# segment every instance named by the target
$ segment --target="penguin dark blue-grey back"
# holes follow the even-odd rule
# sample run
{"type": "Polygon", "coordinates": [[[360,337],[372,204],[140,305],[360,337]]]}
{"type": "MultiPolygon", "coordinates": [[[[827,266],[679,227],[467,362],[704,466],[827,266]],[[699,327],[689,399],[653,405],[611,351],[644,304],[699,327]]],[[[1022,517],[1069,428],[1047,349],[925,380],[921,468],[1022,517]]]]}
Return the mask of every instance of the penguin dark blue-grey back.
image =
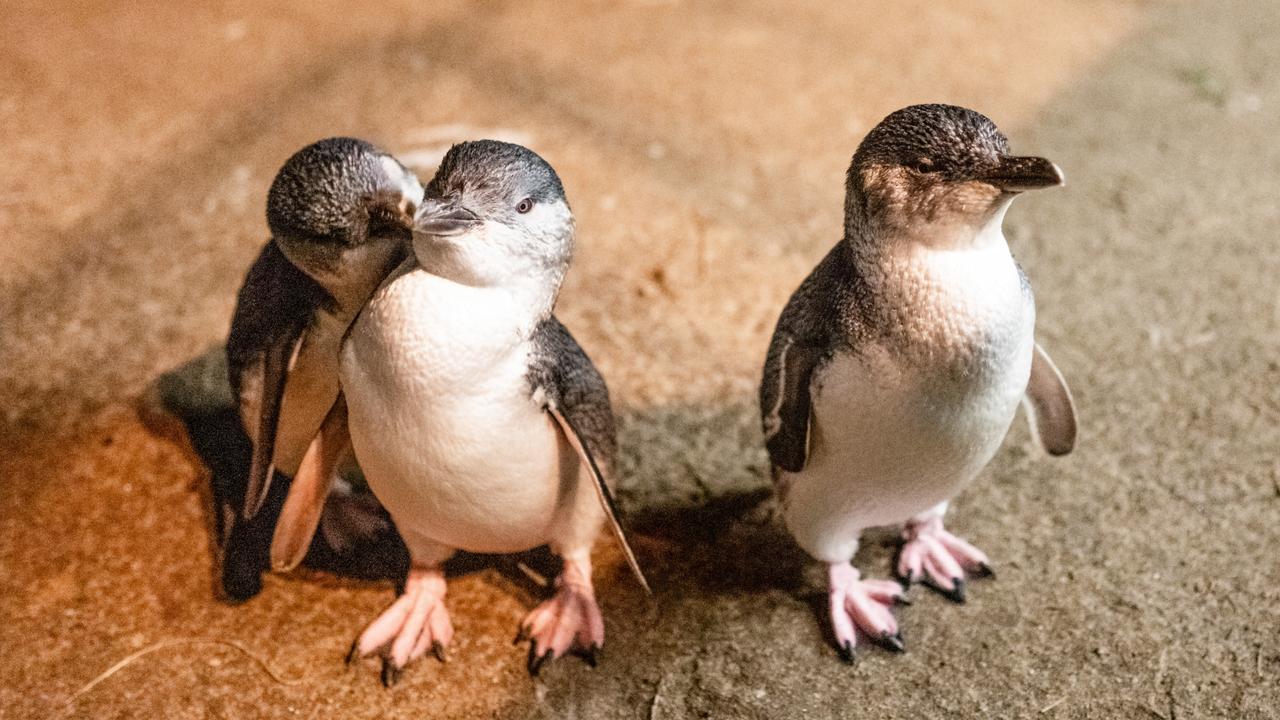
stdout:
{"type": "Polygon", "coordinates": [[[857,628],[887,647],[900,651],[905,644],[890,607],[903,598],[904,587],[886,580],[864,580],[850,563],[863,528],[881,525],[902,526],[904,543],[897,569],[906,586],[920,579],[957,601],[964,601],[964,575],[989,572],[988,557],[941,526],[948,501],[983,469],[998,448],[1024,397],[1039,438],[1050,454],[1065,454],[1074,446],[1076,427],[1071,396],[1055,367],[1034,339],[1035,306],[1026,279],[1012,258],[1000,226],[1011,201],[1022,191],[1061,184],[1061,173],[1048,159],[1010,155],[1007,138],[983,114],[950,105],[917,105],[890,114],[868,134],[852,157],[846,179],[844,236],[797,289],[780,315],[766,358],[760,394],[763,427],[789,530],[803,549],[828,565],[831,621],[841,656],[852,661],[857,628]]]}
{"type": "Polygon", "coordinates": [[[258,592],[261,571],[266,568],[274,511],[259,519],[253,517],[268,495],[274,467],[292,475],[338,393],[337,353],[341,337],[378,283],[406,256],[413,218],[421,201],[422,188],[416,177],[391,156],[364,140],[331,137],[302,148],[284,163],[268,191],[266,214],[272,236],[249,271],[239,294],[227,342],[229,380],[240,405],[242,421],[253,445],[253,457],[243,485],[243,497],[223,497],[223,515],[231,518],[224,547],[223,568],[224,588],[231,597],[245,598],[258,592]]]}

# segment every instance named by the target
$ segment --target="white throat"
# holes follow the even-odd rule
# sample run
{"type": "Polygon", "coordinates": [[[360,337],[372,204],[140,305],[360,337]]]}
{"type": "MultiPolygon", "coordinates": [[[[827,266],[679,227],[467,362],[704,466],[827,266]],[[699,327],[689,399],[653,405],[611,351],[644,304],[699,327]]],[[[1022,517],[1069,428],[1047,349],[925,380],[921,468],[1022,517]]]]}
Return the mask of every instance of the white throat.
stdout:
{"type": "Polygon", "coordinates": [[[1009,196],[1000,200],[998,205],[987,221],[978,228],[969,244],[976,249],[983,249],[991,247],[1003,247],[1007,250],[1007,243],[1002,226],[1004,218],[1013,200],[1013,196],[1009,196]]]}
{"type": "Polygon", "coordinates": [[[462,285],[504,292],[514,298],[517,307],[528,309],[530,316],[540,320],[552,311],[565,271],[564,264],[538,255],[539,248],[529,249],[527,239],[516,230],[498,222],[486,221],[467,232],[453,236],[415,235],[412,246],[417,263],[424,271],[462,285]]]}
{"type": "Polygon", "coordinates": [[[923,223],[907,227],[893,244],[917,245],[941,251],[988,250],[1008,246],[1001,227],[1014,195],[1007,195],[998,199],[985,218],[977,220],[961,217],[948,222],[923,223]]]}

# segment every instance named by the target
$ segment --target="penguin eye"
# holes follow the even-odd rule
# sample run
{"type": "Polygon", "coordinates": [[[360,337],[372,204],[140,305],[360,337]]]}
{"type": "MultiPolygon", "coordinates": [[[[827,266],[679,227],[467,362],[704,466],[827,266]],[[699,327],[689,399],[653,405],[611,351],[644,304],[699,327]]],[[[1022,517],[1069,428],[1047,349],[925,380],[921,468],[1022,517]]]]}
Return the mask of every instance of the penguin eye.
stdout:
{"type": "Polygon", "coordinates": [[[925,174],[937,171],[933,163],[929,158],[921,157],[913,161],[907,166],[919,173],[925,174]]]}
{"type": "Polygon", "coordinates": [[[533,207],[533,200],[530,198],[524,198],[516,207],[516,211],[521,214],[525,214],[531,211],[533,207]]]}

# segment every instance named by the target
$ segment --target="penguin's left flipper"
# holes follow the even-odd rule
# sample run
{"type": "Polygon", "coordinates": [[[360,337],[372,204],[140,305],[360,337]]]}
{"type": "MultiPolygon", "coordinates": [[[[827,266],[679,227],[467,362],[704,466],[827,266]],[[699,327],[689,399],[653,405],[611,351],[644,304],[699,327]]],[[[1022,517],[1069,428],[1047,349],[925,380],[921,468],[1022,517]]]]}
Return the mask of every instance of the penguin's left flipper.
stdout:
{"type": "Polygon", "coordinates": [[[345,397],[340,394],[325,418],[317,435],[309,446],[291,485],[274,531],[270,553],[272,569],[278,572],[290,571],[300,564],[307,552],[317,528],[339,464],[350,444],[345,397]]]}
{"type": "Polygon", "coordinates": [[[1025,398],[1030,422],[1033,431],[1042,446],[1050,455],[1059,456],[1070,453],[1074,447],[1077,434],[1077,419],[1073,399],[1063,376],[1041,346],[1037,343],[1034,350],[1031,372],[1025,398]]]}
{"type": "Polygon", "coordinates": [[[606,480],[606,473],[611,471],[617,450],[616,429],[606,384],[594,365],[566,328],[553,315],[539,324],[532,337],[534,349],[529,365],[529,379],[534,398],[540,398],[546,412],[551,416],[579,457],[584,470],[591,475],[596,493],[606,513],[610,527],[622,550],[630,569],[646,593],[651,594],[650,587],[626,538],[615,501],[606,480]]]}

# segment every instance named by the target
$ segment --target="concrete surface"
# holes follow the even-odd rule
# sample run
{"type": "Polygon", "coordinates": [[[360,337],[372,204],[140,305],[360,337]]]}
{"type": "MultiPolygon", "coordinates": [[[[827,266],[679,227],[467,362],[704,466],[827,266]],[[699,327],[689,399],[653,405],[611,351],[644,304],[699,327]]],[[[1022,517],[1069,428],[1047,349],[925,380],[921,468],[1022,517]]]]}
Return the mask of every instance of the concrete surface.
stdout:
{"type": "MultiPolygon", "coordinates": [[[[1280,144],[1280,6],[1268,0],[768,3],[764,2],[392,3],[358,12],[329,0],[298,5],[265,0],[204,5],[8,2],[0,29],[0,333],[0,717],[561,718],[1280,717],[1280,431],[1280,295],[1280,144]],[[607,541],[599,543],[597,580],[609,633],[600,668],[562,660],[530,680],[511,635],[536,595],[493,567],[455,577],[448,596],[458,636],[451,664],[421,663],[391,692],[379,687],[373,665],[345,669],[340,660],[353,634],[391,599],[391,584],[318,573],[269,578],[260,597],[236,607],[215,598],[207,505],[208,472],[183,435],[144,426],[134,408],[147,383],[223,338],[241,276],[265,237],[261,205],[272,173],[294,148],[333,133],[366,136],[429,171],[450,140],[495,135],[527,142],[557,166],[579,218],[580,248],[559,312],[603,369],[624,419],[622,499],[639,530],[634,539],[658,594],[644,600],[607,541]],[[994,556],[1000,578],[975,584],[964,607],[921,592],[902,614],[909,652],[865,651],[856,668],[840,664],[823,631],[820,574],[773,523],[753,397],[768,332],[784,299],[839,234],[842,173],[860,137],[886,112],[919,100],[963,103],[993,116],[1021,151],[1047,155],[1066,169],[1069,187],[1018,201],[1006,222],[1013,248],[1039,292],[1041,337],[1073,385],[1084,425],[1077,453],[1059,462],[1038,455],[1020,423],[993,465],[954,507],[952,526],[994,556]],[[77,690],[130,653],[170,641],[78,695],[77,690]]],[[[892,542],[873,535],[856,561],[866,573],[887,574],[892,542]]]]}

